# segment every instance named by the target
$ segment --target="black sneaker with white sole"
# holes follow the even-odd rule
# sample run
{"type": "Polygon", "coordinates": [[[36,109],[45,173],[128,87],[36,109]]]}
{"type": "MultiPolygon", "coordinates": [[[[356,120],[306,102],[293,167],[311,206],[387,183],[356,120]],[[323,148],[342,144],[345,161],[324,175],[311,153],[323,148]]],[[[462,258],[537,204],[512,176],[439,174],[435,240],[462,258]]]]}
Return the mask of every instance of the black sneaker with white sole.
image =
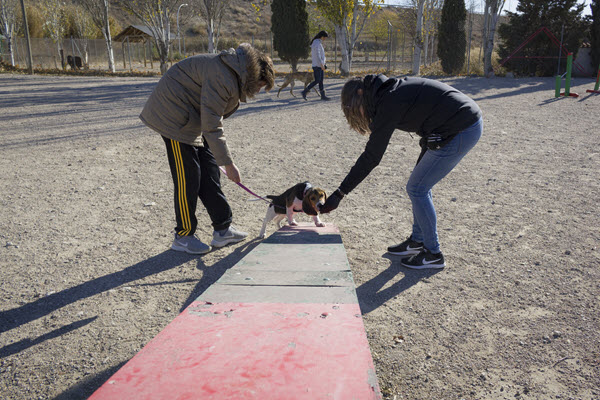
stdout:
{"type": "Polygon", "coordinates": [[[420,253],[423,249],[423,243],[415,241],[410,237],[408,239],[401,243],[397,245],[388,247],[387,252],[394,255],[407,256],[416,255],[420,253]]]}
{"type": "Polygon", "coordinates": [[[407,258],[401,260],[401,264],[407,268],[416,269],[431,269],[429,268],[440,269],[446,266],[444,258],[441,252],[435,254],[430,252],[426,249],[423,249],[420,253],[411,257],[407,258]]]}

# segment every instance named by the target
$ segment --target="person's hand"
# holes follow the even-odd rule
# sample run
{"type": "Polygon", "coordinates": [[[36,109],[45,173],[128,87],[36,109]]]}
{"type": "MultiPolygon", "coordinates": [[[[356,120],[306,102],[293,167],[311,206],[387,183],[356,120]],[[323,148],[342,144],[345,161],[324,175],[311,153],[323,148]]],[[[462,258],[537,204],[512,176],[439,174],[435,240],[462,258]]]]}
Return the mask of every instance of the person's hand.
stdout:
{"type": "Polygon", "coordinates": [[[322,213],[328,213],[336,209],[344,196],[342,192],[338,189],[330,195],[327,199],[324,205],[318,210],[322,213]]]}
{"type": "Polygon", "coordinates": [[[327,70],[327,65],[325,65],[327,64],[323,65],[323,70],[327,70]]]}
{"type": "Polygon", "coordinates": [[[236,164],[230,163],[232,164],[225,165],[226,174],[228,178],[232,181],[236,183],[240,183],[241,182],[241,178],[240,173],[238,169],[235,165],[236,164]]]}

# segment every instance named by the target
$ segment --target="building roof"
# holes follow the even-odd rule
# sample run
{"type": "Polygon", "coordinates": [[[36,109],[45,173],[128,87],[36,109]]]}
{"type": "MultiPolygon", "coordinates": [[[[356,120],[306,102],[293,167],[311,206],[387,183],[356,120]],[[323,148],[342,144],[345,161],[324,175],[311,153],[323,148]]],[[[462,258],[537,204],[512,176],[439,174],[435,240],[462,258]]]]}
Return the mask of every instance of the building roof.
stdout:
{"type": "MultiPolygon", "coordinates": [[[[143,25],[130,25],[114,37],[113,40],[118,41],[125,41],[128,37],[130,42],[140,42],[155,38],[152,32],[147,26],[143,25]]],[[[176,38],[176,34],[171,32],[171,38],[176,38]]]]}

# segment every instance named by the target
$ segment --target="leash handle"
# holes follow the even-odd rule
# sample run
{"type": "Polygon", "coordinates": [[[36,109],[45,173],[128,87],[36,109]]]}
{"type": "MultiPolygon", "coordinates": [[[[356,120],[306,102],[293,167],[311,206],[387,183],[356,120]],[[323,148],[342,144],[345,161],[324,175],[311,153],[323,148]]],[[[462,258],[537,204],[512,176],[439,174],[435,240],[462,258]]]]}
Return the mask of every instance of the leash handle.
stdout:
{"type": "MultiPolygon", "coordinates": [[[[271,204],[273,203],[269,200],[261,196],[260,196],[253,192],[251,190],[241,183],[235,183],[239,186],[252,195],[262,200],[267,202],[267,203],[271,204]]],[[[228,176],[225,169],[223,167],[219,166],[219,169],[227,176],[228,176]]]]}

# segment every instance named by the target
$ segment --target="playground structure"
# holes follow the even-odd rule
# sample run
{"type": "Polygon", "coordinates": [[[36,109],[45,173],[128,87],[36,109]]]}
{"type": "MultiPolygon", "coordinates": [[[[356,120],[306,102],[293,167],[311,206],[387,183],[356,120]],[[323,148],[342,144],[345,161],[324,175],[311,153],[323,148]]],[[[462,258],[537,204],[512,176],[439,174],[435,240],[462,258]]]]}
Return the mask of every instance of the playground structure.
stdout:
{"type": "MultiPolygon", "coordinates": [[[[570,92],[571,86],[571,76],[573,65],[581,72],[584,72],[583,67],[575,61],[573,61],[573,53],[568,51],[562,43],[562,35],[560,42],[549,29],[545,27],[541,27],[520,44],[512,53],[500,62],[497,68],[501,67],[512,58],[543,58],[527,56],[520,57],[516,56],[521,50],[537,36],[543,33],[559,48],[559,52],[558,61],[560,70],[560,63],[561,55],[566,56],[567,60],[567,65],[566,72],[562,75],[557,74],[555,86],[555,97],[557,98],[561,96],[578,98],[579,94],[570,92]],[[564,76],[565,80],[565,91],[561,93],[562,80],[564,76]]],[[[594,90],[598,92],[598,78],[594,90]]],[[[595,92],[589,90],[586,92],[595,92]]],[[[600,69],[599,71],[599,78],[600,76],[600,69]]]]}
{"type": "Polygon", "coordinates": [[[593,90],[591,89],[586,90],[586,93],[592,93],[599,94],[600,92],[600,67],[599,67],[596,80],[595,86],[593,90]]]}
{"type": "Polygon", "coordinates": [[[567,68],[565,74],[556,76],[555,87],[555,99],[561,96],[578,98],[580,96],[576,93],[570,93],[571,81],[571,77],[573,58],[573,53],[568,53],[567,58],[567,68]],[[561,94],[562,78],[565,75],[565,91],[561,94]]]}

